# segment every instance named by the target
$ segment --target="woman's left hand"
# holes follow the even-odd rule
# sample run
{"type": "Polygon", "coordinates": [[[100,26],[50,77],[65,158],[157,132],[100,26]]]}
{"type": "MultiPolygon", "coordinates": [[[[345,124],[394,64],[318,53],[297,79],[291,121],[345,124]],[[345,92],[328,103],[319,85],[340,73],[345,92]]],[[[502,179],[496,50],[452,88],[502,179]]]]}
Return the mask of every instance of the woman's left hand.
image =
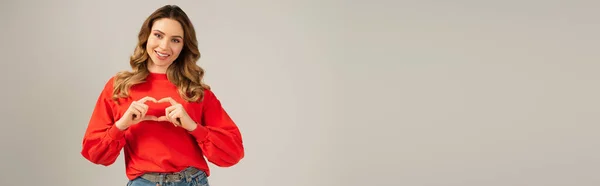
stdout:
{"type": "Polygon", "coordinates": [[[159,102],[157,103],[163,103],[167,102],[171,104],[171,106],[166,108],[165,111],[165,116],[158,117],[158,121],[168,121],[172,123],[176,126],[179,126],[189,131],[192,131],[196,129],[197,125],[189,116],[181,104],[180,104],[170,97],[167,97],[157,101],[159,102]]]}

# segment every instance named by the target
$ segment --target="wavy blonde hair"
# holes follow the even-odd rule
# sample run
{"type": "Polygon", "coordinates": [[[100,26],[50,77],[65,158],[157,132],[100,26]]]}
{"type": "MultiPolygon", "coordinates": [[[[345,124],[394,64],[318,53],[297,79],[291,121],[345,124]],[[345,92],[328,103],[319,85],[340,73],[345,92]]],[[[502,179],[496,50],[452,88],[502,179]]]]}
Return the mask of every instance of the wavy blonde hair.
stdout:
{"type": "Polygon", "coordinates": [[[130,65],[133,71],[122,71],[116,74],[114,79],[113,94],[112,98],[116,101],[120,98],[124,98],[129,96],[129,89],[134,85],[139,84],[144,82],[149,74],[148,66],[149,55],[146,50],[146,46],[154,21],[164,18],[169,18],[178,21],[181,25],[184,31],[184,46],[179,56],[168,68],[166,73],[169,81],[176,85],[180,96],[185,100],[189,102],[201,101],[204,96],[204,90],[211,88],[203,82],[204,70],[196,64],[200,57],[200,53],[198,47],[195,30],[190,20],[184,11],[179,7],[175,5],[166,5],[153,12],[144,22],[138,35],[139,40],[133,54],[130,56],[130,65]]]}

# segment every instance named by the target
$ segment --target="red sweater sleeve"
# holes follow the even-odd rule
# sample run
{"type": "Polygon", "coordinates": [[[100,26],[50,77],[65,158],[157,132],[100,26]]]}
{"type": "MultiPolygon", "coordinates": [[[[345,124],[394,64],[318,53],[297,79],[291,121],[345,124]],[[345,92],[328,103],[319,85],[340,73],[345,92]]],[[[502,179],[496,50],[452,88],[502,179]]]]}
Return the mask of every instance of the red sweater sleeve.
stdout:
{"type": "Polygon", "coordinates": [[[244,156],[244,148],[241,134],[238,128],[234,122],[223,108],[220,102],[212,91],[205,91],[204,104],[202,120],[203,125],[199,125],[195,130],[190,132],[195,138],[207,160],[216,165],[222,167],[228,167],[237,164],[244,156]]]}
{"type": "Polygon", "coordinates": [[[115,122],[113,116],[114,103],[111,98],[113,87],[113,77],[105,85],[105,86],[97,100],[96,104],[88,124],[87,129],[83,138],[82,149],[81,154],[88,160],[93,163],[107,166],[113,164],[116,160],[125,144],[125,140],[123,131],[120,131],[114,124],[115,122]]]}

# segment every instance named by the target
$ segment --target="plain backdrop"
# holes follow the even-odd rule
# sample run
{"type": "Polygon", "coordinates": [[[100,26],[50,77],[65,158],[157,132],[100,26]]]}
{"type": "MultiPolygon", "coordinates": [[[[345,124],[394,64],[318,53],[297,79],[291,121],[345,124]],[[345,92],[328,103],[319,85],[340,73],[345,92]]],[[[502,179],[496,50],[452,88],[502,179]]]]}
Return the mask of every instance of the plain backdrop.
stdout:
{"type": "Polygon", "coordinates": [[[128,62],[137,41],[137,34],[144,19],[156,9],[166,4],[177,4],[188,13],[197,31],[202,58],[198,62],[206,71],[206,80],[239,126],[244,137],[246,157],[234,167],[222,168],[211,165],[212,175],[209,180],[212,186],[401,186],[600,186],[599,88],[600,50],[599,1],[514,0],[494,1],[457,0],[419,1],[253,0],[209,1],[205,0],[173,1],[43,1],[15,0],[0,2],[0,51],[2,92],[0,136],[0,185],[106,186],[127,184],[123,156],[109,167],[91,164],[80,155],[82,138],[96,100],[105,82],[118,71],[130,69],[128,62]]]}

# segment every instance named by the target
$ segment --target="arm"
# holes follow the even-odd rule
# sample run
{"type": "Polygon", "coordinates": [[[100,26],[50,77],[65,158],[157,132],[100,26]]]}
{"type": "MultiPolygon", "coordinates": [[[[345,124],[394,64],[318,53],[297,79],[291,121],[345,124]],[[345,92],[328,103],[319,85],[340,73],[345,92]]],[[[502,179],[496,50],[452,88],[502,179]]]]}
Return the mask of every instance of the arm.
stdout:
{"type": "Polygon", "coordinates": [[[234,122],[222,107],[220,102],[216,97],[212,91],[205,91],[203,115],[202,120],[203,125],[197,125],[197,128],[190,132],[192,136],[194,136],[197,142],[207,159],[214,164],[221,167],[229,167],[238,163],[244,156],[244,150],[241,133],[234,122]]]}
{"type": "Polygon", "coordinates": [[[92,163],[108,166],[114,163],[125,143],[124,133],[116,127],[113,115],[113,108],[114,104],[111,99],[112,89],[112,84],[113,77],[106,84],[97,101],[88,124],[87,129],[83,138],[81,155],[92,163]]]}

